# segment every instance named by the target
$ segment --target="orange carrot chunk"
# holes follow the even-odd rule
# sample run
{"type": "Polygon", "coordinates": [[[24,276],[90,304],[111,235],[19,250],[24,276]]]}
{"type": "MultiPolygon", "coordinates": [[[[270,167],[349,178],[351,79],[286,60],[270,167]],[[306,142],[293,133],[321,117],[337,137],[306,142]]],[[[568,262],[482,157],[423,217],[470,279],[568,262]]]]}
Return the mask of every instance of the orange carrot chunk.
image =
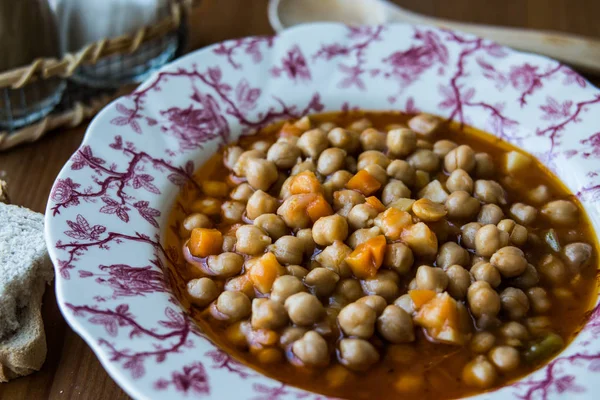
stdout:
{"type": "Polygon", "coordinates": [[[269,293],[276,278],[284,274],[285,270],[279,263],[273,253],[267,252],[253,263],[249,271],[249,276],[252,283],[257,290],[264,294],[269,293]]]}
{"type": "Polygon", "coordinates": [[[358,191],[364,195],[369,196],[376,192],[380,189],[381,183],[374,177],[365,170],[360,170],[350,179],[346,185],[346,188],[349,189],[358,191]]]}
{"type": "Polygon", "coordinates": [[[386,210],[385,206],[378,198],[374,196],[371,196],[366,198],[366,203],[373,207],[376,210],[381,213],[382,212],[386,210]]]}
{"type": "Polygon", "coordinates": [[[292,195],[297,194],[321,193],[322,190],[320,182],[312,171],[304,171],[292,177],[290,188],[290,192],[292,195]]]}
{"type": "Polygon", "coordinates": [[[346,258],[346,262],[349,266],[356,277],[363,279],[372,277],[376,274],[382,263],[385,254],[386,240],[383,235],[379,235],[364,242],[357,246],[355,250],[346,258]]]}
{"type": "Polygon", "coordinates": [[[222,233],[216,229],[198,228],[193,228],[188,245],[191,254],[196,257],[205,257],[212,255],[218,254],[222,251],[223,240],[222,233]]]}
{"type": "Polygon", "coordinates": [[[308,205],[306,210],[308,215],[314,224],[317,220],[322,217],[332,215],[333,211],[330,205],[321,194],[315,196],[315,197],[308,205]]]}
{"type": "Polygon", "coordinates": [[[410,290],[408,293],[410,296],[416,309],[419,309],[425,304],[431,300],[436,296],[436,292],[432,290],[422,289],[415,290],[410,290]]]}

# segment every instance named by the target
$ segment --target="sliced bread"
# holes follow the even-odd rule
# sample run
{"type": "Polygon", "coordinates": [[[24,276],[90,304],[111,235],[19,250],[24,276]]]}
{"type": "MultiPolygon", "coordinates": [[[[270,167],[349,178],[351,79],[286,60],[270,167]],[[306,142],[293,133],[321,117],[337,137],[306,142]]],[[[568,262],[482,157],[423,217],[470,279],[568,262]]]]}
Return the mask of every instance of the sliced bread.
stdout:
{"type": "Polygon", "coordinates": [[[45,335],[40,313],[41,299],[46,285],[53,277],[53,269],[48,257],[44,239],[44,228],[43,215],[21,207],[0,203],[0,381],[29,373],[33,370],[40,368],[45,358],[46,350],[45,335]]]}

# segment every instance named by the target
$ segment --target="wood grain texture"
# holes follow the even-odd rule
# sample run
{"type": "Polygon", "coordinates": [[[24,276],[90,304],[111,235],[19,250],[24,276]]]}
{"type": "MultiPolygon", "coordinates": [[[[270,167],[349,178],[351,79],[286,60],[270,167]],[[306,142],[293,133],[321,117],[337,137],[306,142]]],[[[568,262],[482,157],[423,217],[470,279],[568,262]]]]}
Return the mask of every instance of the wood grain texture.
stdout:
{"type": "MultiPolygon", "coordinates": [[[[114,383],[101,366],[96,357],[82,339],[67,326],[59,311],[53,289],[45,292],[43,309],[48,345],[48,357],[42,370],[34,374],[0,386],[0,399],[23,400],[52,399],[110,400],[128,399],[127,395],[114,383]]],[[[461,0],[395,0],[402,6],[420,13],[463,21],[512,26],[557,30],[591,36],[600,37],[600,26],[597,22],[597,17],[600,13],[600,3],[596,0],[491,0],[484,1],[461,0]]],[[[19,147],[6,153],[0,153],[0,178],[8,181],[12,202],[43,212],[54,179],[71,154],[77,149],[85,131],[83,127],[51,133],[38,142],[19,147]]],[[[267,0],[206,0],[204,4],[190,16],[190,48],[196,48],[227,39],[250,35],[272,33],[266,14],[267,0]]],[[[600,77],[587,77],[596,85],[600,84],[600,77]]]]}

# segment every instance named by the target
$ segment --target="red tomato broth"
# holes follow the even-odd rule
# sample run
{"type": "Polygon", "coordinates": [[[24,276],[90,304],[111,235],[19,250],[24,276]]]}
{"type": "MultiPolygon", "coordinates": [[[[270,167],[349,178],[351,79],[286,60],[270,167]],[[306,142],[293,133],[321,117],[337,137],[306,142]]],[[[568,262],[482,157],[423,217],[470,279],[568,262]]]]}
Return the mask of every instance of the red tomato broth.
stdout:
{"type": "MultiPolygon", "coordinates": [[[[203,332],[218,346],[237,360],[268,376],[288,384],[329,396],[352,399],[386,398],[395,399],[437,399],[462,397],[480,393],[478,389],[467,386],[462,381],[461,373],[463,366],[474,357],[468,345],[461,347],[430,342],[420,328],[415,327],[416,341],[401,346],[414,347],[416,356],[403,363],[391,360],[382,349],[380,361],[367,371],[359,373],[348,371],[348,377],[340,385],[332,386],[334,380],[329,372],[338,364],[333,355],[331,364],[326,369],[297,367],[285,361],[270,365],[261,365],[255,355],[228,342],[224,333],[229,324],[213,319],[207,311],[192,305],[187,296],[185,287],[187,280],[203,276],[196,268],[182,261],[178,266],[172,266],[170,283],[175,289],[175,295],[189,311],[203,332]],[[400,391],[394,388],[400,378],[412,374],[423,375],[426,383],[416,391],[400,391]]],[[[507,189],[509,203],[525,199],[525,190],[539,184],[545,184],[551,189],[553,199],[568,198],[579,207],[581,218],[576,228],[555,228],[559,237],[569,237],[571,242],[581,240],[592,244],[594,251],[591,267],[584,270],[572,298],[559,300],[550,290],[553,310],[549,315],[553,331],[558,333],[568,344],[582,328],[597,298],[597,286],[598,246],[595,234],[580,203],[556,177],[536,159],[530,168],[520,173],[516,187],[507,189]]],[[[469,145],[476,151],[490,154],[496,166],[502,165],[502,159],[506,151],[516,150],[514,146],[491,135],[471,127],[450,123],[429,138],[433,142],[440,139],[446,139],[469,145]]],[[[171,213],[165,240],[168,251],[178,254],[177,260],[183,260],[181,250],[185,239],[180,239],[177,233],[183,219],[189,211],[190,204],[199,197],[194,185],[188,184],[181,192],[171,213]]],[[[405,124],[411,115],[394,112],[356,112],[311,115],[312,122],[333,122],[340,126],[346,126],[351,122],[364,117],[372,121],[375,128],[383,129],[390,124],[405,124]]],[[[194,174],[198,182],[208,179],[233,183],[229,176],[229,171],[222,166],[223,155],[222,151],[215,155],[194,174]]],[[[532,365],[521,363],[517,370],[505,375],[501,374],[493,389],[504,386],[546,364],[548,360],[532,365]]],[[[242,137],[238,143],[244,147],[259,140],[275,141],[274,133],[278,132],[283,123],[269,125],[256,135],[242,137]]],[[[401,293],[406,293],[408,284],[420,262],[416,256],[412,271],[408,278],[403,278],[400,285],[401,293]]],[[[549,224],[539,217],[535,224],[537,230],[548,228],[549,224]]],[[[228,224],[220,223],[214,227],[225,233],[232,227],[228,224]]],[[[447,176],[441,171],[436,177],[444,184],[447,176]]],[[[540,252],[533,257],[538,258],[544,254],[540,252]]],[[[494,179],[498,179],[501,174],[497,172],[494,179]]],[[[318,246],[313,257],[320,252],[318,246]]],[[[374,341],[383,342],[375,336],[374,341]]],[[[502,207],[507,216],[507,207],[502,207]]]]}

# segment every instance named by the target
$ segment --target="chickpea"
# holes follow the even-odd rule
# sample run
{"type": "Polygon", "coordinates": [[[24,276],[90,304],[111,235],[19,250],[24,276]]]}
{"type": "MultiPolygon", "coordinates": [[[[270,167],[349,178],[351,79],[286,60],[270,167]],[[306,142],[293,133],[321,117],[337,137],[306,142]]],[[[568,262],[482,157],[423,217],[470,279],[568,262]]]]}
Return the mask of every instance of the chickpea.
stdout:
{"type": "Polygon", "coordinates": [[[356,204],[350,211],[347,216],[347,221],[350,229],[354,230],[364,228],[372,227],[374,223],[374,220],[377,216],[379,214],[377,210],[371,206],[367,204],[356,204]]]}
{"type": "Polygon", "coordinates": [[[516,277],[511,280],[511,284],[516,287],[523,289],[527,289],[534,286],[538,284],[539,280],[538,272],[536,268],[532,264],[528,264],[524,272],[520,276],[516,277]]]}
{"type": "Polygon", "coordinates": [[[528,264],[523,252],[518,248],[511,246],[506,246],[496,251],[492,256],[490,260],[491,264],[498,269],[502,276],[510,278],[511,277],[516,277],[524,272],[528,264]]]}
{"type": "Polygon", "coordinates": [[[535,220],[537,216],[537,210],[533,207],[523,203],[514,203],[510,209],[510,213],[513,218],[518,222],[523,225],[528,226],[532,224],[535,220]]]}
{"type": "Polygon", "coordinates": [[[529,338],[529,334],[526,327],[520,323],[514,321],[510,321],[502,325],[500,332],[505,339],[507,344],[517,346],[522,346],[525,341],[529,338]]]}
{"type": "Polygon", "coordinates": [[[393,160],[388,166],[386,172],[388,176],[394,179],[402,181],[405,185],[410,186],[414,185],[416,176],[415,175],[415,169],[407,162],[403,160],[393,160]]]}
{"type": "Polygon", "coordinates": [[[337,214],[333,215],[319,218],[315,223],[312,229],[312,235],[315,243],[324,246],[332,245],[335,240],[344,241],[348,235],[348,224],[345,218],[337,214]]]}
{"type": "Polygon", "coordinates": [[[500,292],[500,297],[502,308],[509,317],[514,320],[522,318],[526,315],[529,310],[529,301],[526,294],[521,290],[513,287],[509,287],[500,292]]]}
{"type": "Polygon", "coordinates": [[[361,285],[364,292],[369,295],[377,295],[381,296],[390,302],[397,297],[399,292],[398,281],[398,277],[395,272],[388,270],[380,270],[375,276],[362,280],[361,285]]]}
{"type": "Polygon", "coordinates": [[[323,131],[317,128],[318,129],[312,129],[305,132],[301,135],[296,145],[302,152],[306,157],[310,157],[316,160],[322,151],[323,151],[328,147],[328,143],[327,134],[323,131]]]}
{"type": "Polygon", "coordinates": [[[307,228],[312,225],[312,221],[306,210],[308,205],[314,198],[313,194],[298,194],[296,195],[292,195],[285,199],[282,205],[277,209],[277,213],[283,220],[288,227],[294,229],[302,229],[307,228]]]}
{"type": "Polygon", "coordinates": [[[557,257],[551,254],[546,254],[540,261],[538,265],[538,271],[541,276],[547,281],[552,284],[558,286],[562,285],[568,278],[568,273],[567,268],[563,262],[557,257]]]}
{"type": "Polygon", "coordinates": [[[225,149],[223,157],[223,163],[228,170],[233,170],[238,160],[244,151],[241,147],[237,146],[232,146],[225,149]]]}
{"type": "Polygon", "coordinates": [[[297,278],[302,279],[307,275],[309,271],[305,268],[301,266],[297,265],[292,265],[285,267],[288,274],[297,278]]]}
{"type": "Polygon", "coordinates": [[[399,274],[404,275],[408,273],[411,269],[414,261],[414,257],[410,248],[404,244],[398,242],[387,245],[382,266],[394,271],[399,274]]]}
{"type": "Polygon", "coordinates": [[[302,282],[298,277],[290,275],[284,275],[276,278],[272,286],[270,298],[274,301],[276,301],[280,303],[284,303],[287,298],[294,294],[305,291],[305,288],[302,282]]]}
{"type": "Polygon", "coordinates": [[[495,225],[490,224],[481,227],[475,234],[475,247],[477,255],[486,257],[490,257],[501,248],[508,245],[509,235],[505,232],[498,229],[495,225]]]}
{"type": "Polygon", "coordinates": [[[553,224],[566,226],[567,225],[574,225],[578,220],[579,216],[577,206],[570,201],[566,200],[555,200],[544,205],[541,210],[542,215],[548,219],[553,224]]]}
{"type": "Polygon", "coordinates": [[[234,276],[240,273],[242,269],[244,262],[244,258],[240,255],[235,253],[229,252],[225,252],[218,255],[212,255],[208,256],[207,261],[208,268],[217,276],[221,278],[234,276]]]}
{"type": "Polygon", "coordinates": [[[313,295],[301,292],[292,295],[286,299],[284,304],[290,319],[294,324],[302,326],[309,326],[319,321],[324,316],[324,308],[320,301],[313,295]]]}
{"type": "Polygon", "coordinates": [[[476,164],[475,157],[475,153],[470,146],[466,145],[461,145],[448,152],[444,158],[444,166],[447,172],[452,172],[458,169],[461,169],[468,173],[469,173],[474,169],[476,164]]]}
{"type": "Polygon", "coordinates": [[[381,185],[386,185],[388,181],[388,177],[385,169],[379,165],[377,164],[371,164],[362,168],[381,183],[381,185]]]}
{"type": "Polygon", "coordinates": [[[290,174],[291,176],[299,174],[302,172],[309,171],[315,173],[317,172],[316,166],[311,158],[302,162],[300,162],[293,166],[291,171],[290,174]]]}
{"type": "Polygon", "coordinates": [[[187,284],[187,292],[192,302],[199,307],[203,307],[207,305],[219,296],[220,290],[212,279],[204,277],[203,278],[195,279],[190,280],[187,284]]]}
{"type": "Polygon", "coordinates": [[[415,169],[421,170],[432,173],[438,171],[440,166],[440,160],[439,156],[430,150],[424,149],[418,149],[408,157],[407,157],[406,161],[415,169]]]}
{"type": "Polygon", "coordinates": [[[360,147],[360,143],[359,136],[356,132],[351,131],[341,128],[337,127],[330,130],[327,136],[329,141],[332,146],[344,150],[349,153],[354,153],[358,151],[360,147]]]}
{"type": "Polygon", "coordinates": [[[531,307],[535,313],[542,314],[548,312],[551,308],[551,301],[546,290],[540,287],[533,287],[526,290],[531,307]]]}
{"type": "Polygon", "coordinates": [[[215,198],[209,197],[204,197],[196,200],[191,204],[190,208],[193,213],[200,213],[204,214],[208,216],[216,216],[221,214],[221,201],[215,198]]]}
{"type": "Polygon", "coordinates": [[[258,227],[267,234],[274,240],[276,240],[285,235],[290,231],[282,218],[275,214],[264,214],[255,218],[253,222],[254,226],[258,227]]]}
{"type": "Polygon", "coordinates": [[[464,191],[455,191],[449,195],[445,201],[445,205],[447,209],[449,218],[464,219],[469,219],[474,217],[479,211],[481,206],[478,200],[474,198],[468,193],[464,191]]]}
{"type": "Polygon", "coordinates": [[[345,170],[341,170],[333,173],[327,180],[325,184],[329,183],[333,189],[332,192],[342,190],[350,179],[353,177],[353,174],[345,170]]]}
{"type": "Polygon", "coordinates": [[[389,158],[384,154],[380,151],[374,150],[369,150],[361,153],[358,158],[357,168],[360,170],[365,169],[368,165],[375,164],[385,169],[389,166],[390,162],[389,158]]]}
{"type": "Polygon", "coordinates": [[[283,265],[297,265],[302,263],[304,252],[304,244],[301,239],[290,235],[286,235],[279,238],[267,249],[274,254],[277,259],[277,261],[283,265]]]}
{"type": "Polygon", "coordinates": [[[273,162],[264,159],[252,158],[248,160],[245,170],[245,175],[249,184],[255,189],[258,189],[266,191],[278,180],[278,173],[277,168],[273,162]]]}
{"type": "Polygon", "coordinates": [[[245,203],[247,202],[254,192],[254,189],[247,183],[241,183],[232,190],[230,194],[230,199],[245,203]]]}
{"type": "Polygon", "coordinates": [[[424,113],[420,113],[414,117],[409,120],[408,124],[411,129],[417,133],[427,136],[433,135],[438,130],[442,123],[439,117],[424,113]]]}
{"type": "Polygon", "coordinates": [[[292,345],[292,351],[297,358],[305,365],[310,366],[321,367],[326,366],[329,362],[329,352],[327,343],[316,331],[307,331],[301,339],[295,341],[292,345]]]}
{"type": "Polygon", "coordinates": [[[472,267],[470,271],[477,282],[478,281],[484,281],[491,285],[489,286],[495,287],[499,286],[501,282],[501,277],[499,272],[493,265],[488,262],[481,261],[483,262],[478,262],[474,265],[472,267]]]}
{"type": "Polygon", "coordinates": [[[545,316],[537,316],[533,317],[530,317],[525,320],[525,324],[530,332],[533,336],[539,336],[547,334],[551,331],[551,322],[549,317],[545,316]]]}
{"type": "Polygon", "coordinates": [[[304,250],[304,254],[307,256],[311,256],[315,249],[316,245],[313,238],[312,233],[312,229],[308,228],[304,229],[301,229],[296,232],[296,237],[302,241],[304,250]]]}
{"type": "Polygon", "coordinates": [[[376,150],[381,151],[385,150],[386,142],[386,134],[376,129],[369,127],[361,132],[359,138],[362,147],[364,151],[372,150],[376,150]]]}
{"type": "Polygon", "coordinates": [[[448,285],[448,277],[446,273],[440,268],[436,268],[425,265],[421,265],[417,270],[415,278],[418,289],[433,290],[439,293],[443,292],[448,285]]]}
{"type": "Polygon", "coordinates": [[[409,294],[408,293],[399,297],[395,300],[393,304],[401,308],[411,315],[417,310],[415,310],[415,306],[409,294]]]}
{"type": "Polygon", "coordinates": [[[579,242],[571,243],[563,247],[562,251],[563,257],[568,265],[572,272],[577,273],[581,272],[583,269],[589,265],[592,255],[593,250],[591,245],[585,243],[579,242]]]}
{"type": "Polygon", "coordinates": [[[333,147],[325,149],[320,155],[317,164],[317,171],[324,175],[329,175],[335,172],[344,168],[345,161],[346,157],[346,152],[341,149],[333,147]]]}
{"type": "Polygon", "coordinates": [[[375,310],[365,304],[354,302],[342,308],[337,318],[340,327],[346,336],[355,336],[361,338],[368,339],[373,335],[375,328],[375,322],[377,318],[375,310]]]}
{"type": "Polygon", "coordinates": [[[228,235],[224,235],[223,237],[223,241],[222,250],[225,252],[232,252],[235,250],[236,238],[233,236],[228,235]]]}
{"type": "Polygon", "coordinates": [[[181,238],[187,238],[191,235],[191,231],[196,228],[212,228],[213,224],[211,219],[205,215],[200,213],[194,213],[189,215],[184,219],[180,228],[180,234],[181,238]]]}
{"type": "Polygon", "coordinates": [[[459,265],[452,265],[445,271],[448,278],[448,282],[447,289],[448,293],[453,297],[458,300],[464,299],[466,297],[468,289],[471,283],[471,274],[466,269],[459,265]]]}
{"type": "Polygon", "coordinates": [[[518,351],[514,347],[506,346],[499,346],[492,349],[489,354],[489,357],[493,364],[502,372],[506,373],[515,370],[519,366],[520,362],[520,356],[518,351]]]}
{"type": "Polygon", "coordinates": [[[255,298],[252,302],[252,307],[251,324],[253,329],[264,329],[277,330],[287,325],[288,319],[286,311],[282,304],[273,300],[265,298],[255,298]]]}
{"type": "Polygon", "coordinates": [[[475,249],[476,245],[475,244],[475,240],[476,234],[482,226],[482,224],[475,222],[471,222],[461,227],[461,244],[470,249],[475,249]]]}
{"type": "Polygon", "coordinates": [[[527,197],[530,202],[534,204],[539,205],[543,204],[549,201],[551,197],[550,189],[545,185],[539,185],[528,192],[527,197]]]}
{"type": "Polygon", "coordinates": [[[224,291],[231,291],[235,292],[238,291],[243,293],[249,298],[255,297],[255,290],[253,285],[251,281],[246,274],[233,277],[227,280],[224,286],[224,291]]]}
{"type": "Polygon", "coordinates": [[[296,341],[301,339],[308,330],[307,328],[290,326],[285,328],[284,328],[280,336],[280,344],[283,348],[287,348],[290,345],[296,341]]]}
{"type": "Polygon", "coordinates": [[[462,169],[455,169],[449,176],[446,182],[446,187],[449,192],[463,191],[471,194],[473,191],[473,186],[474,184],[472,179],[467,172],[462,169]]]}
{"type": "Polygon", "coordinates": [[[388,305],[377,319],[377,331],[388,341],[396,344],[410,342],[415,340],[414,330],[412,318],[404,309],[395,305],[388,305]]]}
{"type": "Polygon", "coordinates": [[[336,287],[334,294],[340,296],[344,298],[349,302],[354,302],[365,295],[360,284],[357,280],[351,278],[347,278],[339,281],[336,287]]]}
{"type": "Polygon", "coordinates": [[[433,149],[434,153],[435,153],[441,158],[445,157],[449,152],[458,147],[458,146],[455,142],[448,140],[439,140],[434,143],[433,149]]]}
{"type": "MultiPolygon", "coordinates": [[[[429,185],[431,179],[430,174],[424,171],[419,170],[415,170],[415,178],[414,189],[417,190],[421,190],[425,188],[425,187],[429,185]]],[[[420,196],[423,197],[425,196],[420,196]]]]}
{"type": "Polygon", "coordinates": [[[505,191],[500,184],[494,181],[490,180],[476,180],[474,184],[474,193],[476,198],[485,203],[490,203],[502,205],[507,205],[506,195],[505,191]]]}
{"type": "Polygon", "coordinates": [[[482,206],[478,215],[478,222],[484,225],[488,225],[491,224],[495,225],[499,223],[502,219],[504,215],[502,209],[495,204],[486,204],[482,206]]]}
{"type": "Polygon", "coordinates": [[[241,225],[236,231],[236,251],[250,255],[257,255],[263,253],[266,248],[271,242],[271,238],[265,234],[263,230],[253,225],[241,225]]]}
{"type": "Polygon", "coordinates": [[[301,152],[299,148],[294,144],[288,142],[284,142],[278,141],[271,146],[268,150],[267,155],[267,160],[271,161],[280,169],[289,169],[293,167],[301,156],[301,152]]]}
{"type": "Polygon", "coordinates": [[[493,364],[489,362],[485,356],[481,355],[476,357],[463,368],[462,377],[463,381],[470,386],[485,389],[492,387],[497,379],[497,373],[493,364]]]}
{"type": "Polygon", "coordinates": [[[410,190],[402,181],[398,180],[392,179],[384,188],[382,192],[381,199],[384,205],[388,205],[400,198],[409,198],[411,194],[410,190]]]}
{"type": "Polygon", "coordinates": [[[440,247],[437,255],[436,262],[437,266],[445,270],[450,266],[456,264],[462,266],[468,266],[470,261],[469,252],[456,243],[452,242],[446,242],[440,247]]]}
{"type": "Polygon", "coordinates": [[[351,156],[347,156],[345,162],[347,172],[348,171],[353,174],[355,174],[358,170],[357,161],[355,158],[351,156]]]}
{"type": "Polygon", "coordinates": [[[360,244],[370,239],[382,234],[380,228],[376,226],[369,228],[359,229],[353,232],[348,238],[347,243],[350,247],[354,249],[360,244]]]}
{"type": "Polygon", "coordinates": [[[340,278],[339,275],[329,269],[320,267],[318,268],[312,269],[304,279],[305,284],[310,288],[311,288],[314,294],[319,297],[325,297],[331,294],[335,289],[336,285],[340,278]]]}
{"type": "Polygon", "coordinates": [[[488,153],[475,153],[475,168],[474,175],[479,179],[487,179],[492,178],[495,172],[495,168],[493,160],[488,153]]]}
{"type": "Polygon", "coordinates": [[[343,278],[351,276],[352,273],[345,260],[353,250],[341,241],[334,241],[332,245],[327,246],[324,250],[315,257],[315,260],[324,267],[334,272],[343,278]]]}
{"type": "Polygon", "coordinates": [[[470,345],[471,350],[475,353],[480,353],[478,354],[487,353],[494,345],[496,340],[495,336],[491,333],[486,331],[481,331],[483,332],[478,332],[472,337],[470,345]]]}
{"type": "Polygon", "coordinates": [[[381,315],[385,308],[386,308],[387,304],[386,300],[382,297],[378,295],[370,295],[363,297],[359,298],[354,304],[362,304],[366,305],[375,311],[376,315],[381,315]]]}
{"type": "Polygon", "coordinates": [[[410,248],[417,256],[433,258],[437,254],[438,248],[438,244],[437,237],[425,223],[419,222],[402,231],[401,240],[410,247],[410,248]]]}
{"type": "Polygon", "coordinates": [[[251,303],[249,298],[244,293],[237,291],[224,291],[218,296],[216,303],[216,310],[227,317],[228,321],[233,322],[240,320],[250,315],[251,311],[251,303]]]}
{"type": "Polygon", "coordinates": [[[242,221],[244,211],[246,207],[244,203],[233,201],[225,201],[221,206],[221,211],[223,220],[229,223],[234,223],[242,221]]]}
{"type": "Polygon", "coordinates": [[[478,318],[486,315],[493,316],[497,315],[501,307],[501,302],[498,294],[486,281],[479,281],[472,283],[468,290],[467,297],[470,309],[473,315],[478,318]]]}
{"type": "Polygon", "coordinates": [[[246,214],[248,218],[253,220],[261,215],[265,214],[274,213],[278,207],[278,203],[277,199],[273,197],[261,190],[256,190],[248,200],[246,207],[246,214]]]}
{"type": "Polygon", "coordinates": [[[361,204],[365,202],[365,197],[357,191],[351,190],[341,190],[334,193],[333,198],[333,209],[339,214],[345,217],[347,217],[352,208],[356,205],[361,204]]]}
{"type": "Polygon", "coordinates": [[[340,363],[350,369],[356,371],[363,371],[368,369],[372,365],[379,361],[379,354],[373,345],[367,341],[362,339],[341,339],[339,346],[339,353],[340,363]]]}
{"type": "Polygon", "coordinates": [[[517,246],[524,246],[528,239],[528,233],[527,228],[521,225],[517,224],[511,219],[505,219],[500,221],[497,225],[498,229],[505,232],[509,233],[509,242],[517,246]]]}
{"type": "Polygon", "coordinates": [[[406,128],[391,129],[387,134],[386,143],[390,154],[395,157],[405,157],[412,153],[416,150],[416,146],[417,140],[415,132],[406,128]]]}
{"type": "Polygon", "coordinates": [[[250,149],[252,150],[256,150],[260,151],[265,154],[267,152],[271,145],[271,143],[265,140],[260,140],[251,144],[250,149]]]}

